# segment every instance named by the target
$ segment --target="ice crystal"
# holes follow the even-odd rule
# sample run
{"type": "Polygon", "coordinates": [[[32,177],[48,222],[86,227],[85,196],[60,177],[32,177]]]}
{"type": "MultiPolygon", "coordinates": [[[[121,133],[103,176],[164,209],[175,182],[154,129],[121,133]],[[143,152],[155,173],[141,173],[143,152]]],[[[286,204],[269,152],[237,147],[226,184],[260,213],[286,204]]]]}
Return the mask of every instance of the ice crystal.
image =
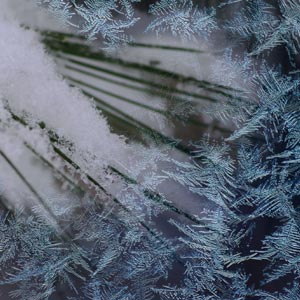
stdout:
{"type": "MultiPolygon", "coordinates": [[[[145,70],[175,77],[181,82],[194,82],[198,88],[218,96],[214,98],[202,95],[207,100],[218,102],[217,109],[225,109],[214,117],[235,118],[235,131],[218,142],[208,138],[187,146],[158,132],[150,132],[142,128],[153,140],[151,149],[136,145],[137,152],[125,143],[123,138],[111,133],[106,120],[99,113],[92,99],[86,97],[77,89],[72,88],[57,74],[53,61],[49,59],[39,41],[36,33],[24,28],[8,15],[0,12],[0,72],[0,92],[1,181],[6,187],[1,195],[5,208],[0,220],[0,261],[3,268],[0,284],[11,287],[10,296],[20,299],[48,299],[54,297],[62,284],[68,291],[68,299],[157,299],[244,299],[299,299],[300,234],[299,202],[300,154],[299,73],[297,68],[299,41],[299,16],[300,4],[296,1],[229,0],[215,7],[203,7],[190,0],[159,0],[149,7],[150,21],[145,32],[154,31],[160,35],[167,32],[184,39],[209,38],[214,34],[227,33],[231,38],[225,46],[230,49],[224,52],[212,83],[174,74],[152,66],[143,66],[145,70]],[[159,191],[164,182],[175,188],[169,195],[173,195],[182,188],[199,205],[191,212],[184,209],[184,197],[180,206],[159,191]],[[45,171],[23,176],[24,158],[29,154],[30,159],[39,159],[56,174],[54,178],[45,171]],[[268,57],[283,48],[289,66],[271,66],[268,57]],[[232,78],[226,82],[232,86],[220,85],[218,78],[225,76],[230,66],[238,73],[239,81],[232,78]],[[217,18],[218,11],[241,8],[231,14],[230,20],[217,18]],[[8,212],[21,205],[11,205],[5,198],[23,200],[20,213],[8,212]],[[61,181],[67,185],[66,191],[60,186],[59,192],[43,189],[46,183],[58,186],[61,181]],[[159,222],[168,223],[160,231],[159,222]],[[260,225],[272,224],[260,231],[260,225]],[[248,47],[235,48],[249,42],[248,47]],[[37,184],[37,190],[31,183],[31,179],[37,184]],[[239,55],[234,50],[246,52],[239,55]]],[[[81,1],[39,0],[39,4],[45,6],[60,19],[91,39],[102,38],[105,46],[109,48],[130,40],[126,32],[138,22],[134,0],[89,0],[81,1]]],[[[69,46],[63,39],[56,38],[55,45],[59,49],[60,59],[70,59],[69,46]]],[[[125,120],[138,130],[143,126],[126,116],[125,120]]],[[[119,59],[118,63],[134,68],[138,65],[119,59]]],[[[103,55],[107,62],[113,60],[103,55]]],[[[79,35],[71,37],[80,40],[79,35]]]]}
{"type": "Polygon", "coordinates": [[[179,1],[161,0],[151,6],[149,12],[155,16],[155,20],[148,26],[147,30],[152,30],[157,33],[169,31],[174,35],[185,39],[189,39],[193,38],[197,35],[206,36],[217,27],[214,17],[216,12],[213,9],[209,10],[201,10],[193,4],[193,1],[189,0],[179,1]]]}

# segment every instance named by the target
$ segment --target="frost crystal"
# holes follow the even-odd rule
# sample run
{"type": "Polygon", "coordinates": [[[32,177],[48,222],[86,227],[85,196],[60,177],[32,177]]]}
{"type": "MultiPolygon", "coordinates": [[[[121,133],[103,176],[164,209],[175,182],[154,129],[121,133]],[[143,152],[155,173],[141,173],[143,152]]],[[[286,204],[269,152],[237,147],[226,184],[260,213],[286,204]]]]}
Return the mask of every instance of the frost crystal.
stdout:
{"type": "MultiPolygon", "coordinates": [[[[299,299],[300,212],[299,207],[300,179],[299,42],[299,2],[295,0],[275,1],[227,0],[218,5],[203,6],[191,0],[160,0],[150,5],[144,34],[154,31],[159,36],[171,34],[184,40],[207,39],[217,48],[214,74],[210,81],[197,78],[191,73],[184,74],[173,72],[160,61],[138,62],[120,56],[109,56],[83,43],[82,33],[91,40],[99,38],[108,49],[129,41],[128,48],[132,47],[184,52],[203,54],[199,49],[140,43],[133,43],[128,33],[139,20],[136,7],[138,0],[87,0],[83,1],[39,0],[35,2],[75,29],[74,34],[50,31],[38,33],[24,27],[21,16],[14,15],[10,0],[5,0],[0,11],[0,162],[1,172],[0,254],[1,272],[0,285],[11,289],[6,297],[32,300],[53,299],[60,293],[67,299],[149,300],[158,298],[168,300],[299,299]],[[95,96],[91,98],[83,85],[92,89],[91,78],[100,77],[99,70],[103,72],[104,81],[149,94],[152,98],[165,97],[170,106],[141,103],[119,94],[118,100],[170,117],[169,107],[183,106],[175,113],[180,121],[191,108],[201,109],[202,101],[209,102],[211,115],[216,125],[232,118],[230,130],[217,140],[207,137],[198,142],[186,143],[166,134],[160,126],[154,129],[125,112],[125,105],[118,109],[95,96]],[[53,57],[70,69],[89,74],[91,81],[87,83],[74,78],[67,81],[59,74],[53,57]],[[132,141],[112,132],[101,112],[120,122],[118,127],[129,125],[132,141]],[[212,40],[220,35],[230,37],[217,42],[212,40]],[[285,57],[280,66],[278,52],[285,57]]],[[[117,97],[113,90],[105,91],[98,85],[97,91],[117,97]]],[[[195,113],[194,124],[202,124],[199,115],[195,113]]]]}

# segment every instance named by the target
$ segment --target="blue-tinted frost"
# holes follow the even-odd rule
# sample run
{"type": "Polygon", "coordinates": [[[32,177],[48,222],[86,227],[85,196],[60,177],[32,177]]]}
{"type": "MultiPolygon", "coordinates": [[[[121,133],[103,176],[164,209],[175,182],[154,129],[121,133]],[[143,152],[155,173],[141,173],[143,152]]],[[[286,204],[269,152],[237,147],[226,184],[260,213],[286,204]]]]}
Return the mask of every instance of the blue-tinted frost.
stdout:
{"type": "MultiPolygon", "coordinates": [[[[167,161],[173,168],[164,170],[163,176],[153,176],[143,183],[133,180],[127,180],[120,200],[97,190],[102,198],[113,202],[97,204],[93,198],[83,197],[84,203],[74,222],[67,213],[63,214],[62,228],[53,227],[36,216],[26,217],[22,214],[2,216],[0,226],[0,261],[5,272],[0,281],[1,285],[12,284],[14,289],[10,296],[20,299],[48,299],[58,288],[58,283],[65,283],[74,294],[70,299],[107,299],[111,300],[148,299],[203,300],[222,299],[299,299],[300,233],[299,186],[300,170],[300,146],[299,77],[296,65],[299,51],[299,22],[300,2],[293,0],[268,2],[259,0],[251,1],[233,0],[224,2],[217,8],[202,8],[190,0],[161,0],[150,6],[149,12],[153,18],[146,30],[162,34],[168,32],[186,39],[200,37],[209,38],[213,32],[226,32],[231,38],[236,37],[228,46],[234,50],[240,46],[241,41],[251,43],[251,47],[240,58],[224,52],[224,60],[242,65],[242,84],[229,94],[224,92],[220,93],[229,116],[238,120],[234,133],[219,143],[206,139],[192,145],[189,158],[184,161],[167,161]],[[178,234],[175,239],[167,237],[155,228],[155,218],[162,210],[153,209],[153,200],[176,212],[180,211],[171,205],[172,199],[159,198],[153,191],[165,180],[174,181],[202,200],[210,209],[195,212],[188,220],[171,217],[168,224],[178,234]],[[288,60],[289,68],[271,67],[265,57],[282,47],[288,60]],[[216,18],[217,10],[236,6],[244,6],[229,19],[221,22],[216,18]],[[258,62],[261,67],[249,68],[249,55],[258,62]],[[281,282],[276,292],[272,292],[269,284],[281,282]],[[271,219],[272,223],[262,234],[258,226],[266,225],[271,219]],[[253,285],[253,277],[262,275],[263,279],[253,285]],[[173,270],[179,270],[176,280],[171,280],[173,270]],[[258,265],[261,269],[259,275],[254,270],[258,265]],[[266,267],[256,264],[260,259],[266,267]],[[138,204],[137,197],[143,204],[135,209],[138,204]],[[234,105],[233,109],[228,109],[228,105],[234,105]]],[[[91,39],[102,37],[105,46],[114,47],[131,39],[125,32],[138,22],[134,4],[140,1],[120,0],[87,0],[80,3],[76,1],[42,0],[38,3],[45,5],[63,21],[74,26],[91,39]],[[82,20],[75,25],[74,19],[75,15],[82,20]]]]}

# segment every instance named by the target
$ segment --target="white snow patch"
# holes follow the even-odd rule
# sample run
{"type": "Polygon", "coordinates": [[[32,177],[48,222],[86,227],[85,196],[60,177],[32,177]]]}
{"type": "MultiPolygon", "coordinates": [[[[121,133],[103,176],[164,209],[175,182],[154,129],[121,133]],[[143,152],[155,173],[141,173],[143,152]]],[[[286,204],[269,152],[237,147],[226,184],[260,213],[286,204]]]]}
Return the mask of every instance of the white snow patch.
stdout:
{"type": "MultiPolygon", "coordinates": [[[[99,178],[105,175],[105,169],[108,165],[120,164],[127,156],[127,146],[123,137],[111,133],[106,120],[95,107],[90,99],[86,97],[76,88],[71,88],[65,80],[58,74],[55,64],[42,45],[36,32],[23,28],[22,7],[33,1],[9,1],[1,1],[0,24],[0,122],[1,143],[0,148],[17,166],[23,167],[24,176],[28,176],[36,189],[47,194],[45,180],[40,180],[44,172],[30,172],[30,165],[21,162],[32,159],[25,147],[21,147],[24,141],[34,142],[38,148],[47,149],[42,139],[39,146],[36,142],[39,138],[40,133],[30,130],[21,129],[22,125],[13,125],[5,108],[7,104],[14,113],[25,118],[28,123],[34,126],[41,121],[45,122],[47,129],[51,129],[64,139],[71,143],[71,151],[67,144],[64,150],[68,151],[68,155],[84,170],[99,178]],[[19,8],[15,10],[18,2],[19,8]]],[[[2,158],[1,165],[0,182],[6,185],[5,192],[13,198],[24,197],[24,187],[14,172],[6,172],[7,164],[2,158]],[[20,190],[18,194],[14,189],[20,190]]],[[[51,180],[48,181],[51,186],[51,180]]]]}

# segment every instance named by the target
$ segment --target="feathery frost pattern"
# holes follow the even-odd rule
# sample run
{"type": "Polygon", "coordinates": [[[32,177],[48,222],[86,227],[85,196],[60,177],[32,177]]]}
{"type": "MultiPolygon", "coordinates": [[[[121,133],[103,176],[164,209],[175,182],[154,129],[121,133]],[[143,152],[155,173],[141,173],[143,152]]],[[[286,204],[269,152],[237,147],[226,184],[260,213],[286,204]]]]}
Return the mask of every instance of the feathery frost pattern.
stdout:
{"type": "Polygon", "coordinates": [[[142,20],[139,0],[33,0],[38,6],[75,31],[71,33],[28,29],[13,13],[11,2],[7,0],[0,15],[0,106],[1,168],[0,259],[1,267],[0,284],[8,298],[39,300],[57,298],[61,292],[65,299],[142,300],[233,300],[264,299],[300,300],[300,204],[300,105],[299,56],[300,2],[295,0],[272,1],[254,0],[207,1],[207,5],[190,0],[159,0],[149,5],[143,35],[163,37],[171,35],[184,41],[206,41],[209,50],[136,42],[133,35],[142,20]],[[174,72],[153,59],[147,64],[122,57],[121,46],[126,43],[130,53],[136,48],[196,54],[199,59],[212,49],[214,60],[210,79],[174,72]],[[164,102],[139,102],[94,84],[93,78],[101,78],[109,84],[116,84],[133,91],[168,100],[164,102]],[[187,142],[163,129],[165,120],[198,126],[197,141],[187,142]],[[137,118],[122,105],[117,109],[96,93],[105,94],[118,101],[159,115],[154,128],[137,118]],[[199,114],[208,115],[222,130],[222,137],[207,134],[204,138],[199,128],[204,126],[199,114]],[[36,170],[27,175],[26,157],[36,170]],[[75,76],[76,71],[90,77],[88,82],[75,76]],[[108,125],[111,121],[117,124],[118,134],[108,125]],[[107,49],[121,52],[113,55],[107,49]]]}
{"type": "Polygon", "coordinates": [[[196,35],[207,36],[211,31],[217,27],[214,18],[215,14],[215,10],[200,10],[196,5],[195,7],[191,0],[179,1],[162,0],[151,6],[149,12],[155,16],[155,20],[150,23],[147,30],[153,30],[158,34],[162,32],[170,31],[173,35],[178,36],[181,38],[188,39],[194,38],[196,35]]]}

